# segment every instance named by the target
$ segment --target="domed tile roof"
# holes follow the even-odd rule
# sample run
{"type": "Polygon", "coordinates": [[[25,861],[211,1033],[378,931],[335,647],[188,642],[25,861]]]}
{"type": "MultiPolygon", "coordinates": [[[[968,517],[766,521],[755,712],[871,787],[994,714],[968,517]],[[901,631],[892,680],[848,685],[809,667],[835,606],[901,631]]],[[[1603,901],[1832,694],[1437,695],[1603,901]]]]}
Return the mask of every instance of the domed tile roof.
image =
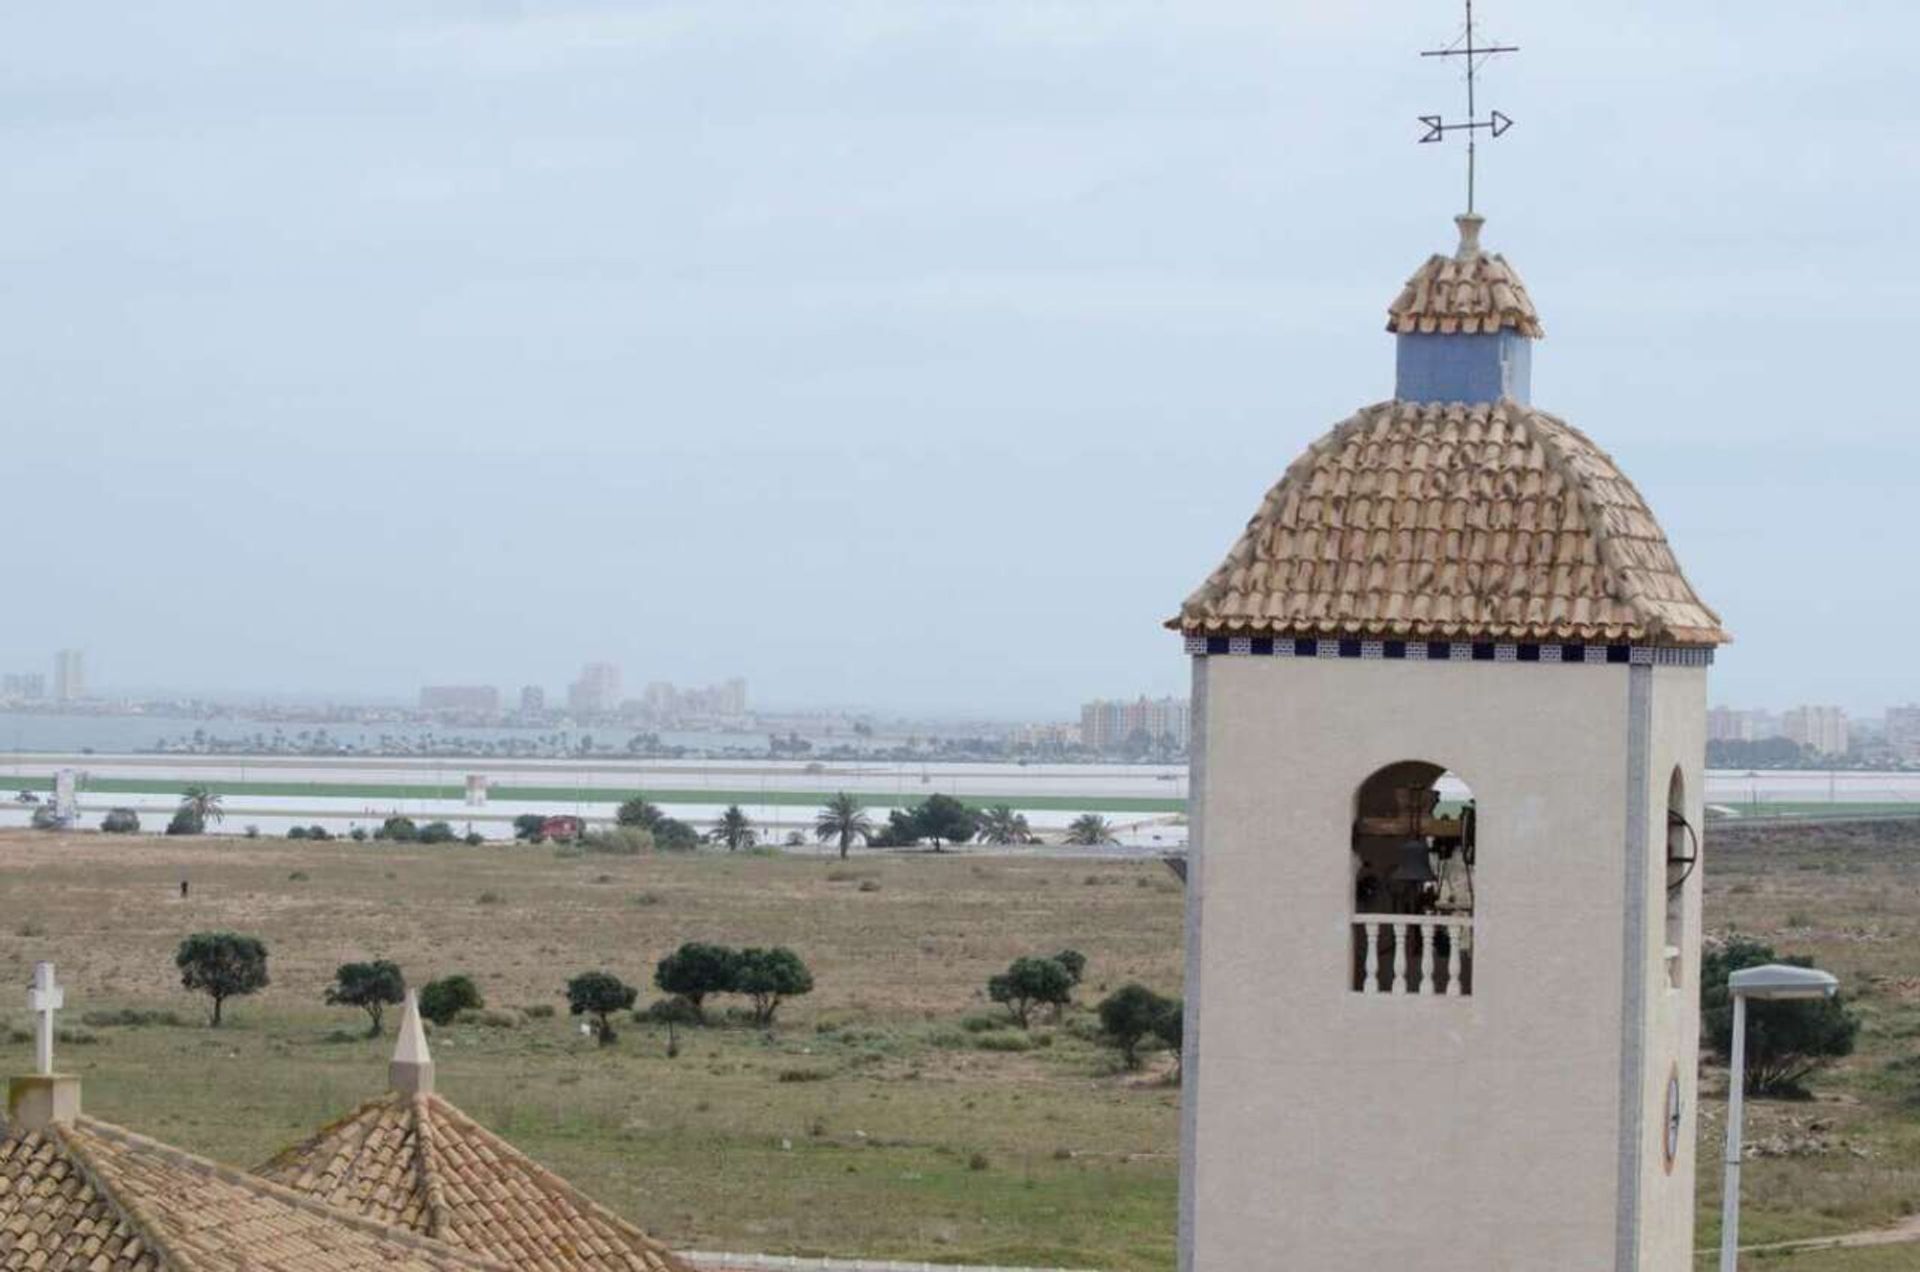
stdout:
{"type": "Polygon", "coordinates": [[[1365,408],[1313,444],[1273,487],[1228,556],[1167,625],[1190,635],[1319,636],[1712,646],[1730,638],[1688,583],[1658,523],[1631,482],[1585,435],[1557,417],[1508,399],[1486,404],[1387,402],[1365,408]]]}
{"type": "Polygon", "coordinates": [[[1477,239],[1484,218],[1466,214],[1455,218],[1460,231],[1460,246],[1453,256],[1434,254],[1409,279],[1389,309],[1387,331],[1402,334],[1476,334],[1510,329],[1535,340],[1545,335],[1523,282],[1503,256],[1482,250],[1477,239]]]}

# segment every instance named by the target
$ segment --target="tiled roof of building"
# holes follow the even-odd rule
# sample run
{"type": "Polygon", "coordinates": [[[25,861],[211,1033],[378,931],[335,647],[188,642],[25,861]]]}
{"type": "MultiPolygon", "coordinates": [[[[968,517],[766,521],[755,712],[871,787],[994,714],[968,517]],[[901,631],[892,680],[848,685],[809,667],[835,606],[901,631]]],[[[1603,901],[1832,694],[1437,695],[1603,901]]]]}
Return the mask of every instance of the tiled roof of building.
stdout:
{"type": "Polygon", "coordinates": [[[0,1271],[9,1272],[345,1272],[503,1272],[497,1264],[414,1234],[341,1213],[271,1183],[88,1117],[34,1131],[0,1131],[0,1271]]]}
{"type": "Polygon", "coordinates": [[[1456,255],[1432,255],[1409,279],[1389,309],[1387,329],[1394,333],[1449,334],[1491,333],[1510,328],[1527,337],[1540,338],[1544,333],[1523,282],[1502,255],[1483,251],[1477,243],[1481,217],[1457,217],[1462,239],[1456,255]]]}
{"type": "Polygon", "coordinates": [[[1228,556],[1167,625],[1191,635],[1328,636],[1711,646],[1730,639],[1687,581],[1652,512],[1613,461],[1578,430],[1550,414],[1505,400],[1481,405],[1387,402],[1363,409],[1310,447],[1272,488],[1228,556]]]}
{"type": "Polygon", "coordinates": [[[687,1264],[640,1230],[591,1200],[437,1095],[395,1092],[367,1103],[260,1168],[260,1173],[300,1192],[387,1223],[397,1224],[515,1267],[592,1272],[690,1272],[687,1264]]]}

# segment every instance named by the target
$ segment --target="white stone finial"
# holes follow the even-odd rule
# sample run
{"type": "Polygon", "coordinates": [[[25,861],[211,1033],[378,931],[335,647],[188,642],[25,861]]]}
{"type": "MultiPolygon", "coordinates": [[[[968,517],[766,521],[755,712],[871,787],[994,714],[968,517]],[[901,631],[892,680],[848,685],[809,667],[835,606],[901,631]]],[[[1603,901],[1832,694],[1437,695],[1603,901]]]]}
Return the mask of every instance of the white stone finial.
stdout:
{"type": "Polygon", "coordinates": [[[1481,254],[1479,235],[1485,218],[1475,213],[1466,213],[1454,217],[1460,235],[1456,258],[1463,261],[1469,260],[1481,254]]]}
{"type": "Polygon", "coordinates": [[[434,1064],[427,1042],[418,1003],[418,990],[408,988],[393,1058],[390,1063],[390,1084],[395,1090],[410,1094],[431,1094],[434,1086],[434,1064]]]}
{"type": "Polygon", "coordinates": [[[28,1010],[36,1015],[36,1073],[44,1076],[53,1074],[53,1047],[55,1031],[54,1014],[64,1006],[64,989],[57,984],[53,962],[42,961],[36,963],[32,982],[28,995],[28,1010]]]}

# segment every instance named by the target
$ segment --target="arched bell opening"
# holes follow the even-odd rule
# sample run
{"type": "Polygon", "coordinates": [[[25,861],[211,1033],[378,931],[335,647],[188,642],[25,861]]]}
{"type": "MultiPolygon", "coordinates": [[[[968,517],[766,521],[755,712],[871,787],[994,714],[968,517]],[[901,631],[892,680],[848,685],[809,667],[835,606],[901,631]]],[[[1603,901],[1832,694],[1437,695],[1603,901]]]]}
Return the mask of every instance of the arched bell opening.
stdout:
{"type": "Polygon", "coordinates": [[[1361,783],[1355,794],[1350,853],[1352,900],[1352,987],[1356,992],[1461,996],[1471,994],[1477,810],[1471,788],[1440,764],[1408,759],[1384,766],[1361,783]]]}
{"type": "Polygon", "coordinates": [[[1663,949],[1666,975],[1670,987],[1679,989],[1683,976],[1685,929],[1685,905],[1688,882],[1698,867],[1700,851],[1699,833],[1687,817],[1686,785],[1683,770],[1677,765],[1671,775],[1668,795],[1665,844],[1665,916],[1663,949]]]}

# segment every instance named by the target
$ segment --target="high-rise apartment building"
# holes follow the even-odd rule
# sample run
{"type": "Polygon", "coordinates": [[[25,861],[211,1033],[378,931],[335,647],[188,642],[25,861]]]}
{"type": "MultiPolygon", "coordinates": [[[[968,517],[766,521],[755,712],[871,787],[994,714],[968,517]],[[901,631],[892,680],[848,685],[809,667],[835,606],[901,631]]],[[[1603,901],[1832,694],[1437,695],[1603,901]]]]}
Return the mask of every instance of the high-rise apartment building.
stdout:
{"type": "Polygon", "coordinates": [[[55,654],[53,683],[55,700],[62,702],[70,702],[86,697],[83,652],[78,649],[61,649],[55,654]]]}
{"type": "Polygon", "coordinates": [[[498,714],[500,707],[500,693],[496,687],[480,685],[435,685],[422,687],[419,693],[419,703],[421,710],[484,714],[498,714]]]}
{"type": "Polygon", "coordinates": [[[619,668],[610,663],[596,662],[585,665],[579,678],[568,687],[568,711],[576,716],[605,714],[616,709],[621,701],[622,676],[619,668]]]}
{"type": "Polygon", "coordinates": [[[1906,760],[1920,759],[1920,705],[1909,705],[1888,708],[1885,718],[1885,739],[1887,747],[1906,760]]]}
{"type": "Polygon", "coordinates": [[[1708,711],[1708,739],[1714,741],[1738,741],[1749,742],[1780,736],[1780,722],[1769,712],[1757,709],[1747,710],[1718,706],[1708,711]]]}
{"type": "Polygon", "coordinates": [[[1802,705],[1784,712],[1781,721],[1781,734],[1791,741],[1798,743],[1821,755],[1837,756],[1845,755],[1849,748],[1849,728],[1846,713],[1840,707],[1829,705],[1802,705]]]}
{"type": "Polygon", "coordinates": [[[519,712],[524,715],[539,715],[546,710],[546,699],[544,689],[537,685],[526,685],[521,688],[519,695],[519,712]]]}
{"type": "Polygon", "coordinates": [[[37,673],[9,673],[0,678],[0,697],[16,701],[31,701],[43,699],[46,695],[46,674],[37,673]]]}
{"type": "Polygon", "coordinates": [[[1183,749],[1188,745],[1190,726],[1190,705],[1187,699],[1168,697],[1153,700],[1143,696],[1133,701],[1097,700],[1083,704],[1081,716],[1081,742],[1089,749],[1099,752],[1121,751],[1136,737],[1143,738],[1148,745],[1183,749]]]}

